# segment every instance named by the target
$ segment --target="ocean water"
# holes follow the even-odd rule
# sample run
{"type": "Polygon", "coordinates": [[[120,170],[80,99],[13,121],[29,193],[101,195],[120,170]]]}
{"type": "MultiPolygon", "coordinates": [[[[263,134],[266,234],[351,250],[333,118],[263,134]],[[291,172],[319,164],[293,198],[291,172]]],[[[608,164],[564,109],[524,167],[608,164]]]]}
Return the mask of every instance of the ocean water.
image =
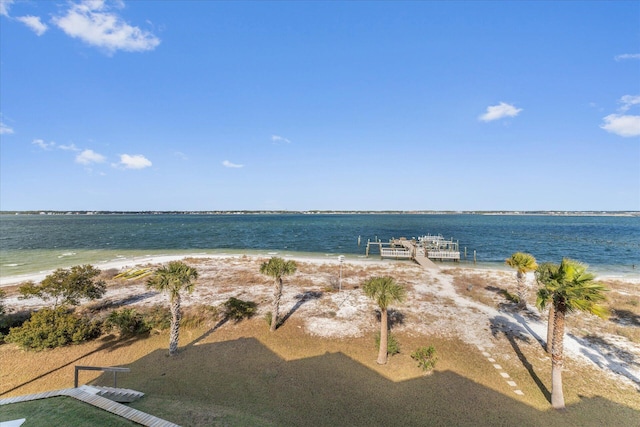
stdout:
{"type": "Polygon", "coordinates": [[[596,272],[610,276],[640,276],[640,216],[579,216],[440,214],[428,215],[400,214],[290,214],[206,215],[183,214],[89,215],[0,215],[0,277],[32,273],[86,263],[98,263],[141,256],[192,253],[231,253],[330,256],[364,257],[367,239],[387,241],[394,237],[415,237],[427,234],[440,234],[458,241],[463,256],[466,247],[468,259],[462,263],[473,263],[474,250],[479,265],[494,267],[504,266],[504,260],[517,250],[532,253],[539,262],[558,262],[565,256],[587,263],[596,272]]]}

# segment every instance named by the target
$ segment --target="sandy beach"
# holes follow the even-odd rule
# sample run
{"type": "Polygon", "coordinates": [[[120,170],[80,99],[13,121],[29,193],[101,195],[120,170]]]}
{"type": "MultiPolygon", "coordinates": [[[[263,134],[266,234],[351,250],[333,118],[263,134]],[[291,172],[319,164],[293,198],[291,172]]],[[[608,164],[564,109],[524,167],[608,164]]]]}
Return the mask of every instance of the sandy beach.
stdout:
{"type": "MultiPolygon", "coordinates": [[[[521,313],[509,306],[498,290],[515,288],[515,272],[472,268],[443,263],[437,269],[429,270],[412,263],[349,259],[342,264],[342,276],[337,259],[318,258],[292,258],[300,265],[296,275],[286,278],[282,303],[284,312],[291,311],[293,316],[303,319],[304,332],[313,336],[337,339],[362,336],[376,330],[377,326],[369,315],[375,307],[358,287],[366,278],[378,275],[390,275],[405,286],[408,292],[407,301],[393,308],[402,314],[403,321],[394,326],[394,331],[415,334],[435,334],[442,337],[458,338],[484,352],[501,352],[508,356],[509,350],[501,336],[512,334],[519,336],[525,345],[541,346],[546,338],[546,313],[540,313],[535,307],[534,277],[528,274],[529,294],[527,311],[521,313]]],[[[271,279],[259,274],[259,266],[267,257],[239,255],[193,255],[187,256],[174,255],[158,257],[144,257],[108,263],[98,267],[109,277],[130,268],[153,267],[174,260],[183,259],[198,269],[199,279],[194,292],[184,298],[183,305],[203,304],[218,305],[231,297],[255,301],[261,314],[268,312],[272,292],[271,279]]],[[[640,344],[616,333],[608,322],[581,313],[568,317],[564,352],[571,361],[602,371],[615,380],[640,390],[640,344]]],[[[112,280],[107,280],[108,290],[105,299],[133,306],[147,306],[166,303],[166,296],[147,290],[143,280],[112,280]]],[[[5,306],[10,310],[39,307],[43,303],[39,299],[19,300],[16,285],[26,280],[40,281],[46,273],[4,278],[1,286],[7,291],[5,306]]],[[[611,296],[637,298],[637,280],[611,282],[611,296]]]]}

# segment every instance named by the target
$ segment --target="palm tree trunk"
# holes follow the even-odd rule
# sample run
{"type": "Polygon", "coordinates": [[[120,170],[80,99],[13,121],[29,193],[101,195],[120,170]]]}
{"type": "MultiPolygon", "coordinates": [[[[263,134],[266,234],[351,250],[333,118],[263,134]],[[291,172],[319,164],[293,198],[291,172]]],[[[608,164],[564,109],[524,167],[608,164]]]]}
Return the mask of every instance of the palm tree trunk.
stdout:
{"type": "Polygon", "coordinates": [[[180,322],[181,316],[181,299],[179,294],[176,295],[171,302],[171,315],[172,317],[171,321],[170,334],[169,351],[169,355],[172,356],[176,354],[178,349],[179,331],[180,322]]]}
{"type": "Polygon", "coordinates": [[[281,278],[275,279],[274,288],[272,314],[270,329],[271,332],[274,332],[278,326],[279,308],[281,297],[282,296],[283,282],[281,278]]]}
{"type": "Polygon", "coordinates": [[[379,352],[377,360],[377,364],[383,365],[387,363],[388,336],[388,316],[387,309],[381,309],[381,328],[380,339],[379,352]]]}
{"type": "Polygon", "coordinates": [[[526,280],[526,275],[518,270],[517,275],[517,284],[518,282],[517,295],[519,300],[518,303],[518,307],[522,309],[526,309],[526,299],[527,295],[526,280]]]}
{"type": "Polygon", "coordinates": [[[554,322],[555,312],[554,305],[550,303],[549,307],[548,324],[547,336],[546,347],[546,352],[550,354],[552,352],[552,348],[554,328],[554,322]]]}
{"type": "Polygon", "coordinates": [[[553,408],[558,409],[564,409],[565,405],[563,393],[562,381],[563,359],[563,347],[565,315],[565,308],[561,306],[555,308],[554,322],[553,341],[551,357],[552,357],[552,384],[551,399],[553,408]]]}

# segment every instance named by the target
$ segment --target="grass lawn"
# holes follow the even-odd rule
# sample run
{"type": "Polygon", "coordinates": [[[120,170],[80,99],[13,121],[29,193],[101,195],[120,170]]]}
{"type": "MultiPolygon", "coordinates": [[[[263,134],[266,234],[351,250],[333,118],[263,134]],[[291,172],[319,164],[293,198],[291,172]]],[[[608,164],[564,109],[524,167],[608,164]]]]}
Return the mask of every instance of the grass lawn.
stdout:
{"type": "Polygon", "coordinates": [[[116,427],[137,426],[137,424],[69,397],[61,396],[35,401],[11,404],[0,407],[0,422],[25,418],[26,420],[22,427],[37,426],[59,426],[92,427],[98,426],[105,427],[116,427]]]}

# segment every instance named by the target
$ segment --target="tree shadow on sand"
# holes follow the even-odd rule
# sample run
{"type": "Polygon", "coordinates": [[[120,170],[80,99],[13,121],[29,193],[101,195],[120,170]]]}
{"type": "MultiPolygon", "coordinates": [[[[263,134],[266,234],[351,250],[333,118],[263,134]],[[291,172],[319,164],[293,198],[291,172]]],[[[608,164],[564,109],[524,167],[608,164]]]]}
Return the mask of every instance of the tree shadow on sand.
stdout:
{"type": "MultiPolygon", "coordinates": [[[[388,321],[388,329],[390,330],[397,325],[404,325],[405,315],[401,312],[394,309],[390,309],[387,311],[388,321]]],[[[375,309],[375,314],[377,322],[381,322],[381,312],[379,309],[375,309]]]]}
{"type": "Polygon", "coordinates": [[[323,292],[317,291],[306,291],[306,292],[296,295],[295,298],[297,301],[296,303],[279,322],[277,326],[279,327],[283,325],[302,305],[308,301],[318,299],[323,296],[323,292]]]}
{"type": "Polygon", "coordinates": [[[232,321],[236,324],[245,319],[248,319],[254,316],[257,310],[257,303],[250,301],[245,301],[232,297],[223,303],[223,317],[217,322],[215,326],[206,332],[201,336],[189,344],[188,347],[190,346],[197,345],[229,321],[232,321]]]}
{"type": "Polygon", "coordinates": [[[502,334],[506,337],[517,356],[547,400],[551,403],[551,393],[537,375],[532,365],[528,360],[520,348],[518,341],[527,344],[531,343],[528,333],[522,326],[514,323],[506,317],[502,316],[496,316],[490,320],[490,327],[493,336],[497,338],[502,334]]]}

